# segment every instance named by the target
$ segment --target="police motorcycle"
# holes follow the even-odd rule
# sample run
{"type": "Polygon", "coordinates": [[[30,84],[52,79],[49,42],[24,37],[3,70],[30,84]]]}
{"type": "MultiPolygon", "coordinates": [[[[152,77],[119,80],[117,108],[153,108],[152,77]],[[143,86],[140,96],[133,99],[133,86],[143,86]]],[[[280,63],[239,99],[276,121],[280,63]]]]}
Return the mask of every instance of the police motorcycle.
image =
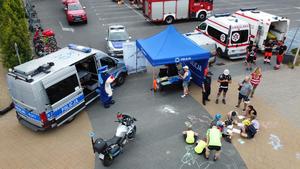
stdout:
{"type": "Polygon", "coordinates": [[[116,133],[111,139],[107,140],[105,140],[101,138],[94,139],[95,135],[92,131],[90,135],[94,152],[95,154],[96,152],[99,154],[99,158],[103,163],[104,166],[110,166],[115,158],[120,154],[123,152],[123,148],[129,141],[134,139],[135,138],[136,130],[136,126],[133,122],[137,121],[135,118],[125,114],[119,113],[117,115],[117,121],[119,124],[117,128],[116,133]]]}

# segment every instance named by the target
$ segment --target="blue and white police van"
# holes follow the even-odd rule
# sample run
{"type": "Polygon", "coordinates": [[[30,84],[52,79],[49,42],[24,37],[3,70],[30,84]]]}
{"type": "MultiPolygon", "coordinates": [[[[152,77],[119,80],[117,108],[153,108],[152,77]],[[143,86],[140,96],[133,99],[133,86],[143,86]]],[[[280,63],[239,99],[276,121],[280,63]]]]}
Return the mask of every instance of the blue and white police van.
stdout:
{"type": "Polygon", "coordinates": [[[110,57],[104,52],[94,49],[72,44],[55,52],[41,58],[33,60],[17,66],[9,70],[7,77],[10,94],[14,103],[17,116],[20,123],[29,128],[35,131],[41,131],[59,126],[74,119],[78,113],[99,96],[96,90],[98,86],[98,68],[104,66],[108,67],[108,73],[113,74],[116,80],[116,84],[120,85],[124,83],[127,71],[123,60],[110,57]]]}

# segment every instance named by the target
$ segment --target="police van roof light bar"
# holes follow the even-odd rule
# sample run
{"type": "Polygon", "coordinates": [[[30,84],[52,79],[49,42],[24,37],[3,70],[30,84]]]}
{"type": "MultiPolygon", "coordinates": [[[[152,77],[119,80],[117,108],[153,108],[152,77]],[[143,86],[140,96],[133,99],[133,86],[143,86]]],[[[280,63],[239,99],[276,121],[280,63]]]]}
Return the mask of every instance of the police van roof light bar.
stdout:
{"type": "Polygon", "coordinates": [[[240,8],[241,11],[252,11],[257,10],[257,7],[252,7],[254,8],[240,8]]]}
{"type": "Polygon", "coordinates": [[[69,44],[68,47],[70,49],[80,51],[86,53],[90,53],[91,52],[91,48],[86,47],[74,44],[69,44]]]}
{"type": "Polygon", "coordinates": [[[219,17],[230,16],[231,14],[227,12],[228,13],[224,13],[214,14],[215,17],[219,17]]]}

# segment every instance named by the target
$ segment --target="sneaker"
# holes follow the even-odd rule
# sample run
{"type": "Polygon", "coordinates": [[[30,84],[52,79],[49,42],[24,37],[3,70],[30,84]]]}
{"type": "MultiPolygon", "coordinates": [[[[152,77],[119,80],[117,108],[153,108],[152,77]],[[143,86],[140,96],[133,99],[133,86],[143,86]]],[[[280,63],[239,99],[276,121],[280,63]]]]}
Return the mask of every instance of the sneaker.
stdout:
{"type": "Polygon", "coordinates": [[[268,62],[264,61],[264,65],[265,64],[268,62]]]}
{"type": "Polygon", "coordinates": [[[234,107],[238,108],[241,106],[237,105],[234,107]]]}
{"type": "Polygon", "coordinates": [[[222,99],[222,103],[225,104],[226,104],[226,103],[225,99],[222,99]]]}
{"type": "Polygon", "coordinates": [[[215,103],[218,104],[218,99],[216,99],[215,103]]]}
{"type": "Polygon", "coordinates": [[[243,109],[244,112],[246,109],[243,109]]]}
{"type": "Polygon", "coordinates": [[[210,99],[206,99],[206,101],[210,101],[210,99]]]}
{"type": "Polygon", "coordinates": [[[185,93],[184,95],[181,95],[182,98],[186,97],[185,93]]]}

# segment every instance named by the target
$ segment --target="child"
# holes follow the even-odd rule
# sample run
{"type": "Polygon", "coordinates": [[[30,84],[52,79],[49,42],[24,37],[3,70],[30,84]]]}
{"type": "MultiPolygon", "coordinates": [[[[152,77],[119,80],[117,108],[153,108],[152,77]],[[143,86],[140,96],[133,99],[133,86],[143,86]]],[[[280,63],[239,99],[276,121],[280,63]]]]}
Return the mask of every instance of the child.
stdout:
{"type": "Polygon", "coordinates": [[[194,149],[195,153],[200,155],[204,153],[205,153],[205,147],[207,146],[206,139],[202,140],[198,140],[197,143],[196,147],[194,149]]]}
{"type": "Polygon", "coordinates": [[[187,144],[194,144],[197,139],[198,135],[199,134],[193,131],[191,126],[190,125],[186,131],[183,131],[183,135],[185,140],[187,144]]]}
{"type": "Polygon", "coordinates": [[[211,121],[211,126],[209,127],[215,126],[213,125],[217,126],[217,123],[220,122],[221,122],[222,115],[219,113],[217,113],[214,118],[212,122],[211,121]]]}

